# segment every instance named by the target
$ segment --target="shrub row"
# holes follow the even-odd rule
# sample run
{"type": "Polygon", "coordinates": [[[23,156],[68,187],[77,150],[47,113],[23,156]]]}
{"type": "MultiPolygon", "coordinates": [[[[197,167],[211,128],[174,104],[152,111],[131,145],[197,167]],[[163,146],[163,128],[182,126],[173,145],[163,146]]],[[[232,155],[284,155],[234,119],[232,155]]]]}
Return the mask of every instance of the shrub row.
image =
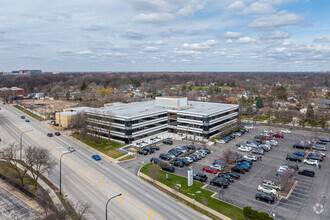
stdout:
{"type": "Polygon", "coordinates": [[[250,219],[259,220],[272,220],[274,219],[267,214],[269,213],[262,212],[258,212],[258,211],[253,209],[249,206],[247,206],[243,208],[243,211],[244,215],[250,219]]]}

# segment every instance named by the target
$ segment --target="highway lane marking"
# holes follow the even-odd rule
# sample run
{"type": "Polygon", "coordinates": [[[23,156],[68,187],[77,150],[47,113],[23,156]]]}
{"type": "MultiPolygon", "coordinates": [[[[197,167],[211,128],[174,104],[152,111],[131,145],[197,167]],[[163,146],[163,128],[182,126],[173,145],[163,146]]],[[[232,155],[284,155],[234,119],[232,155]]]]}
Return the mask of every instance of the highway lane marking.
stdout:
{"type": "MultiPolygon", "coordinates": [[[[54,153],[58,152],[60,154],[62,155],[63,154],[54,147],[45,141],[42,141],[46,144],[55,150],[56,152],[53,152],[43,146],[43,144],[39,142],[35,142],[40,144],[40,146],[47,150],[53,155],[57,158],[61,158],[54,153]]],[[[130,199],[151,212],[152,212],[150,208],[147,207],[142,203],[132,198],[130,198],[130,199]]],[[[134,213],[127,207],[124,206],[126,205],[122,205],[127,211],[138,219],[142,219],[134,213]]],[[[65,164],[78,174],[81,174],[77,170],[72,167],[69,166],[73,164],[68,165],[64,160],[63,163],[65,164]]],[[[96,184],[86,177],[81,175],[81,176],[91,184],[95,186],[96,186],[96,184]]],[[[74,163],[78,165],[82,168],[83,168],[82,166],[74,161],[70,158],[65,155],[64,156],[64,157],[70,160],[74,163]]],[[[107,192],[101,189],[100,190],[104,193],[102,194],[110,196],[109,195],[107,192]]],[[[156,213],[153,213],[159,217],[159,218],[164,220],[165,219],[156,213]]],[[[115,188],[118,190],[115,186],[108,184],[111,188],[115,188]]],[[[23,132],[21,129],[14,124],[13,124],[16,128],[23,132]]],[[[28,136],[33,140],[31,136],[30,135],[26,133],[27,137],[28,136]]],[[[119,202],[115,200],[116,204],[120,204],[119,202]]],[[[101,184],[100,185],[102,184],[104,180],[103,180],[101,184]]],[[[85,170],[84,174],[86,172],[85,170]]],[[[126,179],[125,181],[127,182],[126,179]]]]}
{"type": "Polygon", "coordinates": [[[151,219],[152,211],[151,211],[149,216],[149,220],[151,219]]]}
{"type": "Polygon", "coordinates": [[[100,188],[101,186],[104,181],[103,179],[99,185],[100,188]]]}
{"type": "Polygon", "coordinates": [[[87,170],[86,170],[80,175],[84,175],[85,174],[87,170]]]}
{"type": "Polygon", "coordinates": [[[123,193],[122,197],[119,203],[121,204],[122,201],[125,194],[126,193],[123,193]]]}

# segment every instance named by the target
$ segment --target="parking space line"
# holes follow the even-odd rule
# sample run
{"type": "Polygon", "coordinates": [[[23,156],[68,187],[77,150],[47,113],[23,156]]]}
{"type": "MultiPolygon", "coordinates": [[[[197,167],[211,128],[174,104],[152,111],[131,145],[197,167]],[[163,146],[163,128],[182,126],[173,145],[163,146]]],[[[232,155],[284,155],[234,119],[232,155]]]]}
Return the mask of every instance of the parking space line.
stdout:
{"type": "Polygon", "coordinates": [[[122,201],[125,194],[126,193],[123,193],[122,197],[119,203],[121,204],[122,201]]]}
{"type": "Polygon", "coordinates": [[[104,181],[103,179],[99,185],[100,188],[101,186],[104,181]]]}

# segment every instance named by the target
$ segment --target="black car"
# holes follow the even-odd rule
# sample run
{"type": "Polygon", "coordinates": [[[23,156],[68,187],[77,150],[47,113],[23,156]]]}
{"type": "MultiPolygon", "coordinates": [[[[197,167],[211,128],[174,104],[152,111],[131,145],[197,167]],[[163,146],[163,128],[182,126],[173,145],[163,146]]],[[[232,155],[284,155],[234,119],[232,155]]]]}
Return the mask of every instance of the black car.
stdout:
{"type": "Polygon", "coordinates": [[[161,149],[159,148],[161,147],[154,145],[150,147],[150,149],[157,150],[157,151],[161,149]]]}
{"type": "Polygon", "coordinates": [[[313,170],[309,169],[302,169],[304,170],[300,170],[299,169],[298,174],[307,176],[314,177],[315,176],[315,172],[313,170]]]}
{"type": "Polygon", "coordinates": [[[163,162],[163,161],[157,158],[151,158],[150,161],[150,163],[159,164],[163,162]]]}
{"type": "Polygon", "coordinates": [[[316,141],[317,144],[326,145],[328,143],[326,142],[320,141],[316,141]]]}
{"type": "Polygon", "coordinates": [[[53,137],[53,134],[51,133],[47,133],[48,138],[49,137],[53,137]]]}
{"type": "Polygon", "coordinates": [[[309,148],[308,144],[306,144],[303,142],[299,142],[298,144],[294,144],[293,147],[293,148],[308,149],[309,148]]]}
{"type": "Polygon", "coordinates": [[[234,178],[227,174],[223,173],[219,173],[218,176],[218,177],[222,177],[226,179],[230,182],[234,182],[234,178]]]}
{"type": "Polygon", "coordinates": [[[233,178],[235,179],[239,179],[240,177],[240,175],[238,173],[234,172],[228,172],[224,174],[227,174],[233,178]]]}
{"type": "Polygon", "coordinates": [[[177,167],[184,167],[185,163],[183,161],[177,160],[170,163],[177,167]]]}
{"type": "Polygon", "coordinates": [[[193,161],[197,161],[198,159],[198,157],[196,155],[192,154],[187,157],[191,158],[193,161]]]}
{"type": "Polygon", "coordinates": [[[320,138],[319,140],[323,142],[330,142],[330,139],[328,138],[320,138]]]}
{"type": "Polygon", "coordinates": [[[25,119],[25,116],[21,116],[21,119],[25,119]]]}
{"type": "Polygon", "coordinates": [[[164,139],[163,144],[172,145],[173,145],[173,141],[171,140],[165,140],[164,139]]]}
{"type": "Polygon", "coordinates": [[[198,174],[194,174],[193,177],[194,180],[197,180],[201,182],[205,182],[207,179],[207,178],[206,174],[202,173],[196,173],[198,174]]]}
{"type": "Polygon", "coordinates": [[[263,201],[269,203],[269,204],[273,204],[276,200],[276,199],[273,195],[265,193],[257,193],[255,197],[257,201],[258,200],[263,201]]]}
{"type": "Polygon", "coordinates": [[[185,165],[187,166],[191,164],[191,162],[185,158],[179,157],[178,157],[174,160],[177,161],[182,161],[184,164],[185,165]]]}
{"type": "Polygon", "coordinates": [[[159,158],[163,159],[164,160],[168,161],[172,159],[169,154],[161,153],[163,154],[160,154],[159,158]]]}
{"type": "Polygon", "coordinates": [[[298,162],[302,162],[303,157],[295,155],[296,154],[287,154],[286,160],[294,161],[298,162]]]}
{"type": "Polygon", "coordinates": [[[142,150],[148,151],[149,154],[155,153],[155,150],[149,147],[147,147],[142,150]]]}
{"type": "Polygon", "coordinates": [[[56,132],[54,133],[56,136],[60,136],[61,135],[60,132],[56,132]]]}
{"type": "Polygon", "coordinates": [[[174,166],[168,165],[164,165],[166,166],[162,166],[162,170],[170,172],[175,172],[175,170],[174,166]]]}
{"type": "Polygon", "coordinates": [[[201,149],[206,152],[208,154],[212,153],[211,152],[209,149],[205,148],[201,149]]]}
{"type": "Polygon", "coordinates": [[[186,147],[191,150],[195,150],[195,146],[191,145],[187,145],[186,147]]]}
{"type": "Polygon", "coordinates": [[[321,162],[323,161],[323,159],[321,155],[315,154],[310,153],[306,158],[307,159],[312,159],[317,160],[321,162]]]}
{"type": "Polygon", "coordinates": [[[211,180],[210,185],[215,186],[221,187],[222,188],[227,188],[228,186],[228,180],[227,180],[224,178],[215,177],[215,178],[211,180]]]}
{"type": "Polygon", "coordinates": [[[181,152],[176,149],[172,149],[167,152],[171,154],[172,154],[177,157],[178,156],[183,153],[181,152]]]}
{"type": "Polygon", "coordinates": [[[147,150],[143,149],[144,150],[140,150],[137,152],[138,154],[147,155],[149,152],[147,150]]]}
{"type": "Polygon", "coordinates": [[[233,172],[236,172],[241,174],[245,174],[245,168],[244,170],[243,166],[239,166],[237,165],[231,168],[232,173],[233,172]]]}

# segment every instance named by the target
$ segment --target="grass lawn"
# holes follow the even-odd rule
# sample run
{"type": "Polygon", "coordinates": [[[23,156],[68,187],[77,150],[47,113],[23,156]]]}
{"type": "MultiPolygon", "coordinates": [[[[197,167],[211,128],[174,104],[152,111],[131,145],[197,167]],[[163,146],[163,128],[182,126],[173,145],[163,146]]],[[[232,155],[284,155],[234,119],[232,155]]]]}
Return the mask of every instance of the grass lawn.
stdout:
{"type": "Polygon", "coordinates": [[[129,155],[124,157],[120,159],[118,160],[120,161],[124,161],[136,158],[133,156],[129,155]]]}
{"type": "Polygon", "coordinates": [[[110,147],[109,145],[109,141],[104,139],[99,138],[99,144],[95,142],[95,138],[93,137],[88,137],[84,139],[80,138],[79,139],[79,140],[90,146],[99,151],[113,158],[117,158],[122,156],[126,154],[115,149],[122,146],[123,145],[112,141],[110,141],[110,147]]]}
{"type": "Polygon", "coordinates": [[[40,117],[28,111],[23,108],[19,107],[21,106],[15,105],[14,106],[14,107],[25,113],[30,116],[38,120],[38,121],[42,121],[44,120],[40,117]]]}
{"type": "Polygon", "coordinates": [[[206,90],[210,87],[200,86],[192,86],[192,88],[191,86],[192,90],[206,90]]]}
{"type": "MultiPolygon", "coordinates": [[[[243,213],[243,210],[237,207],[230,204],[211,197],[213,192],[200,188],[206,184],[200,182],[194,181],[194,184],[188,188],[188,183],[187,178],[182,177],[174,174],[169,174],[170,178],[169,181],[166,177],[167,172],[162,171],[159,166],[159,175],[157,179],[160,182],[172,188],[176,183],[181,185],[179,192],[189,197],[194,199],[199,202],[213,209],[218,212],[223,214],[231,218],[242,219],[246,219],[243,213]]],[[[152,164],[147,164],[142,167],[140,171],[146,175],[150,176],[149,168],[152,164]]]]}

